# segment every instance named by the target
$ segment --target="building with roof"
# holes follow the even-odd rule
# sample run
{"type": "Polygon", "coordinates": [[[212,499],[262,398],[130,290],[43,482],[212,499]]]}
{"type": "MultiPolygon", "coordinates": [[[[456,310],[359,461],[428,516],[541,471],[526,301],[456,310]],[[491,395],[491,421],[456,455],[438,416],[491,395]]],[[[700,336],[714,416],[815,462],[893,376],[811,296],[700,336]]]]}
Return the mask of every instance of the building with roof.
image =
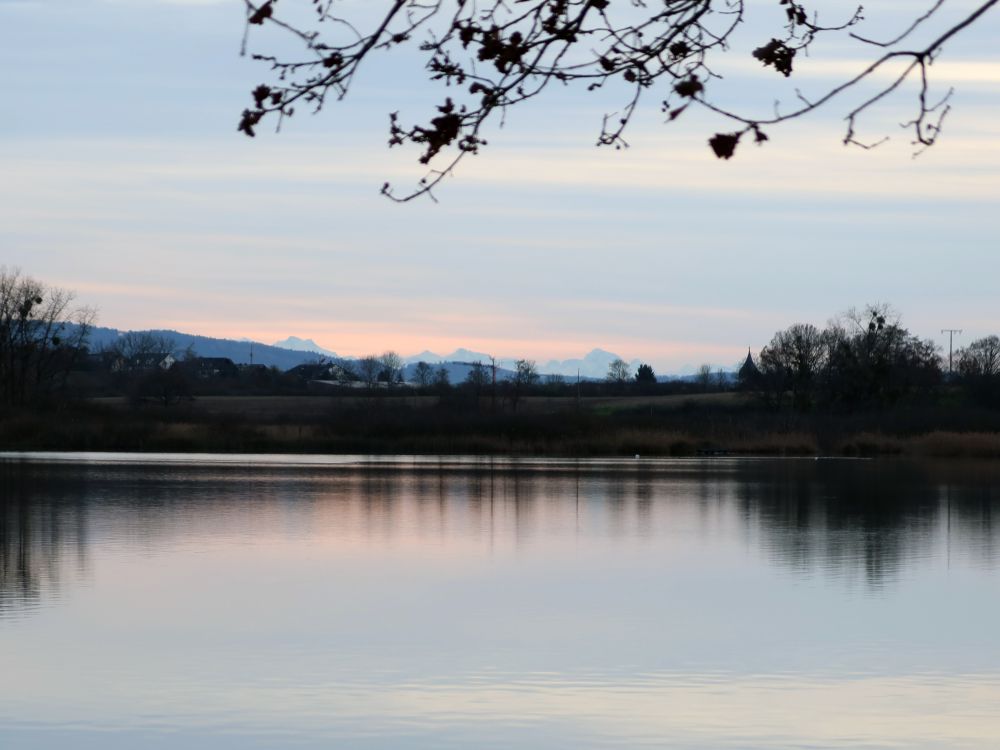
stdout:
{"type": "Polygon", "coordinates": [[[743,390],[753,390],[759,387],[761,379],[761,374],[759,369],[753,359],[750,346],[748,349],[747,357],[738,372],[738,378],[739,388],[743,390]]]}

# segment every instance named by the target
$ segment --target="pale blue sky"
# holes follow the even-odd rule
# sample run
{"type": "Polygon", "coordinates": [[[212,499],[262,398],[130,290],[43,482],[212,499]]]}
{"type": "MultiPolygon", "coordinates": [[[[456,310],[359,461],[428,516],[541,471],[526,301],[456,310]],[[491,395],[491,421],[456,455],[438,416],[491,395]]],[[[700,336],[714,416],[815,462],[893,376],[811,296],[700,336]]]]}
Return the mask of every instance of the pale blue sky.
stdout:
{"type": "MultiPolygon", "coordinates": [[[[78,291],[80,301],[99,307],[101,324],[125,328],[168,327],[209,335],[277,340],[293,333],[349,355],[394,348],[405,354],[464,346],[503,357],[568,358],[597,346],[651,362],[662,372],[705,361],[726,366],[791,322],[823,323],[835,313],[876,300],[893,304],[914,332],[943,341],[941,327],[963,327],[963,341],[1000,330],[997,296],[1000,186],[1000,60],[990,54],[1000,31],[1000,11],[956,43],[937,67],[940,80],[956,84],[954,108],[940,144],[916,160],[898,123],[909,115],[902,97],[865,122],[873,138],[889,132],[893,141],[871,153],[841,147],[843,104],[770,133],[773,141],[761,149],[746,147],[729,163],[714,161],[704,140],[721,125],[699,115],[665,126],[653,100],[636,116],[627,153],[592,148],[603,112],[616,102],[568,91],[512,116],[487,149],[438,191],[440,203],[391,204],[377,193],[385,178],[406,186],[422,176],[413,152],[386,151],[386,112],[400,108],[416,122],[429,102],[415,72],[387,64],[368,69],[350,98],[317,117],[296,116],[278,137],[265,129],[254,142],[234,131],[251,87],[267,78],[264,67],[237,56],[242,32],[241,2],[106,0],[0,0],[0,64],[6,72],[0,126],[0,262],[78,291]]],[[[734,57],[723,93],[733,101],[768,106],[784,82],[734,57]]],[[[832,48],[808,62],[797,85],[813,92],[859,64],[848,49],[832,48]]],[[[875,3],[870,13],[882,29],[909,3],[875,3]]]]}

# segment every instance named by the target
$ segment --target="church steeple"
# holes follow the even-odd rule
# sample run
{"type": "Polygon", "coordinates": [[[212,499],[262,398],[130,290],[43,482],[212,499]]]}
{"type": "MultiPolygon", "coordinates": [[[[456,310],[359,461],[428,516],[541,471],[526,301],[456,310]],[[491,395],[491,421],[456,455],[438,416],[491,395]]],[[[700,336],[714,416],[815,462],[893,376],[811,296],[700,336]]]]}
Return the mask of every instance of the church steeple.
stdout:
{"type": "Polygon", "coordinates": [[[745,387],[754,385],[759,377],[760,372],[753,359],[750,346],[746,358],[738,373],[738,377],[741,385],[745,387]]]}

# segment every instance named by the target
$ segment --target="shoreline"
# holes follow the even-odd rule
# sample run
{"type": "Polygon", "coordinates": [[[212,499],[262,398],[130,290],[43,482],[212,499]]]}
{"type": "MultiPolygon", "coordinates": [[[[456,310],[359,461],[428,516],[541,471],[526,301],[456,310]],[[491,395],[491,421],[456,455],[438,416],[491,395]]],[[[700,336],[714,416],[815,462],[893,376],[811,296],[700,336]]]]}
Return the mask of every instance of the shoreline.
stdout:
{"type": "Polygon", "coordinates": [[[0,413],[0,452],[138,453],[364,456],[489,456],[581,459],[594,458],[799,457],[806,458],[875,457],[1000,459],[1000,429],[991,429],[992,412],[973,420],[940,409],[907,416],[901,412],[842,415],[806,415],[776,414],[744,409],[675,409],[659,412],[647,407],[626,410],[540,411],[511,414],[429,408],[414,409],[379,402],[341,406],[320,398],[297,413],[254,413],[252,399],[232,404],[246,407],[241,413],[217,414],[195,404],[175,409],[146,406],[129,410],[85,403],[54,411],[28,410],[0,413]]]}

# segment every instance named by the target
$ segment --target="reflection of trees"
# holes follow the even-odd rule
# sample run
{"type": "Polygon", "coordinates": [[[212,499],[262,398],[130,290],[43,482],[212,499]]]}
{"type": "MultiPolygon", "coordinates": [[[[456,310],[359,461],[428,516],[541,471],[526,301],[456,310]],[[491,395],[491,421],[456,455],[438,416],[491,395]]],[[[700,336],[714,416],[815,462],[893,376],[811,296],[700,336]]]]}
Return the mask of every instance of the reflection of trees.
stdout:
{"type": "Polygon", "coordinates": [[[98,550],[108,542],[142,550],[184,544],[268,543],[281,538],[352,540],[391,547],[405,540],[422,544],[471,543],[491,552],[506,549],[512,554],[557,543],[561,537],[607,538],[617,545],[665,545],[678,534],[691,534],[711,546],[746,538],[776,563],[804,573],[820,570],[836,575],[859,574],[878,585],[915,558],[946,554],[991,567],[998,565],[992,521],[1000,502],[1000,469],[984,463],[972,465],[804,461],[571,463],[528,466],[503,461],[461,464],[445,460],[400,468],[378,465],[361,468],[195,467],[48,465],[0,461],[0,613],[38,606],[86,570],[91,544],[98,550]]]}
{"type": "Polygon", "coordinates": [[[849,573],[860,569],[870,583],[877,584],[894,575],[907,561],[934,554],[936,544],[950,545],[993,559],[993,531],[990,520],[1000,498],[996,488],[997,471],[984,467],[980,475],[969,475],[967,466],[902,462],[804,462],[769,462],[745,467],[738,484],[738,501],[746,516],[748,528],[761,535],[775,560],[802,571],[817,567],[832,573],[849,573]]]}
{"type": "Polygon", "coordinates": [[[42,477],[22,464],[0,462],[0,618],[9,609],[17,610],[37,606],[47,596],[57,592],[67,572],[86,570],[87,525],[84,506],[66,496],[68,488],[46,483],[42,477]]]}

